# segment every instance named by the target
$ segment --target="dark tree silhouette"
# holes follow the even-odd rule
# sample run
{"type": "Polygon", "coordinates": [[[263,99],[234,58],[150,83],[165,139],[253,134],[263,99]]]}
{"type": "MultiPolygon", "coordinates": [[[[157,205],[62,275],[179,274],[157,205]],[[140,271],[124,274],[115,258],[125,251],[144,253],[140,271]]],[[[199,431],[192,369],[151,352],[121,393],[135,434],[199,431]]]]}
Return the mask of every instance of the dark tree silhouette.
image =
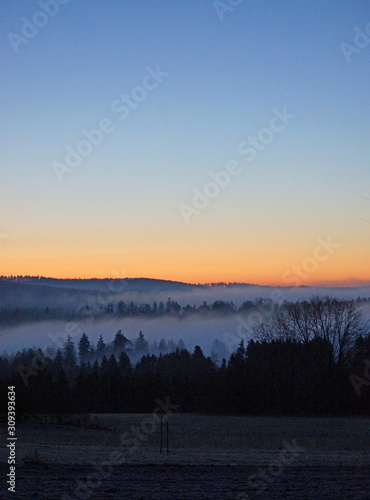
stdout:
{"type": "Polygon", "coordinates": [[[140,353],[140,352],[144,352],[148,350],[149,346],[148,343],[145,338],[144,334],[140,330],[138,337],[134,342],[135,350],[140,353]]]}
{"type": "Polygon", "coordinates": [[[77,358],[75,344],[71,337],[68,335],[66,342],[64,343],[63,350],[63,362],[65,367],[67,371],[71,372],[72,371],[76,368],[77,362],[77,358]]]}
{"type": "Polygon", "coordinates": [[[123,351],[127,350],[127,348],[131,348],[132,346],[132,342],[123,334],[121,330],[118,330],[114,337],[113,344],[114,351],[117,353],[121,353],[123,351]]]}
{"type": "Polygon", "coordinates": [[[88,359],[91,353],[91,344],[86,333],[83,333],[78,343],[78,354],[80,362],[86,362],[88,359]]]}

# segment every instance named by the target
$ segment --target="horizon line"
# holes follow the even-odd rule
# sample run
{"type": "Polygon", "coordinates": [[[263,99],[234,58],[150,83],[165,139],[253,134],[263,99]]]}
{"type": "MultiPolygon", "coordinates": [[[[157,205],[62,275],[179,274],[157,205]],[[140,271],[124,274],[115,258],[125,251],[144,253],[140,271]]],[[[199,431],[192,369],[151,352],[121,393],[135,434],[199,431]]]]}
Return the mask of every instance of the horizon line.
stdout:
{"type": "Polygon", "coordinates": [[[1,275],[0,280],[28,279],[29,280],[40,279],[64,281],[98,281],[133,280],[145,280],[158,281],[188,285],[199,286],[210,286],[225,285],[265,287],[280,288],[348,288],[355,288],[370,287],[370,280],[361,280],[357,278],[352,278],[340,280],[324,280],[320,282],[316,282],[309,284],[295,285],[273,284],[263,284],[244,282],[238,282],[232,281],[228,282],[224,281],[214,282],[190,282],[167,279],[146,277],[142,276],[118,278],[108,277],[101,278],[93,277],[86,278],[76,277],[61,278],[57,277],[37,275],[8,275],[10,276],[1,275]]]}

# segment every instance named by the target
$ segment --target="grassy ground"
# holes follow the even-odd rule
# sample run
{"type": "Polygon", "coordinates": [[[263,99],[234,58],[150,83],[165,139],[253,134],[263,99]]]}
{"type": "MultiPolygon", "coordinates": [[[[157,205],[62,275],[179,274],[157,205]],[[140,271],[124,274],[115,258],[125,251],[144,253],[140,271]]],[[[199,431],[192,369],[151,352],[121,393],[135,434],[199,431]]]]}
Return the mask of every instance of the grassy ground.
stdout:
{"type": "MultiPolygon", "coordinates": [[[[290,441],[295,439],[300,447],[313,451],[352,451],[363,452],[370,451],[370,418],[298,418],[276,417],[226,417],[180,414],[174,414],[168,416],[170,443],[171,450],[185,450],[191,448],[202,451],[211,449],[228,451],[271,450],[281,449],[283,440],[290,441]]],[[[155,451],[159,446],[160,432],[159,422],[150,414],[105,414],[97,416],[105,429],[89,429],[51,425],[43,425],[25,424],[17,426],[18,447],[29,446],[33,447],[56,446],[83,446],[122,447],[121,437],[124,432],[132,433],[133,429],[140,429],[140,436],[147,436],[143,439],[137,438],[144,448],[155,451]]],[[[5,439],[0,445],[0,461],[4,461],[5,439]]],[[[5,437],[5,425],[0,426],[5,437]]]]}
{"type": "MultiPolygon", "coordinates": [[[[227,417],[174,414],[169,417],[170,453],[159,454],[159,424],[151,414],[98,415],[105,429],[88,429],[49,425],[22,424],[17,426],[17,493],[10,498],[62,498],[62,493],[68,493],[67,498],[77,498],[76,489],[94,470],[95,465],[104,464],[111,470],[96,488],[89,488],[87,498],[173,499],[180,498],[232,498],[236,500],[255,498],[273,499],[336,498],[370,499],[370,492],[367,488],[370,469],[370,418],[317,418],[227,417]],[[25,463],[23,459],[34,455],[36,449],[41,463],[25,463]],[[256,488],[249,482],[256,474],[260,478],[256,488]],[[282,460],[284,450],[291,450],[288,462],[282,460]],[[120,457],[116,464],[112,458],[114,453],[120,457]],[[123,488],[123,480],[132,489],[123,488]],[[261,482],[260,473],[266,478],[261,482]]],[[[6,428],[1,426],[0,435],[4,437],[0,446],[0,498],[6,498],[5,479],[7,467],[6,428]]]]}

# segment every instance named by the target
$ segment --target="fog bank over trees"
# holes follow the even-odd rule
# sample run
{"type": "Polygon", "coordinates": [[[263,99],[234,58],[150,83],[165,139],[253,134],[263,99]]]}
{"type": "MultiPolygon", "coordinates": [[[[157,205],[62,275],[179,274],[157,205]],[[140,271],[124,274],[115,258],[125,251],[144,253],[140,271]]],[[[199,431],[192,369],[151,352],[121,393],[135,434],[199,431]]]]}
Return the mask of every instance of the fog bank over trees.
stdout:
{"type": "Polygon", "coordinates": [[[342,300],[354,300],[366,317],[370,317],[370,289],[366,287],[352,288],[270,287],[243,284],[229,284],[197,285],[159,280],[137,279],[95,280],[62,280],[26,277],[2,277],[0,281],[0,352],[5,350],[10,353],[23,347],[44,346],[58,338],[60,343],[65,340],[71,325],[78,334],[86,333],[95,344],[101,334],[110,342],[119,329],[132,341],[142,330],[150,344],[163,338],[177,342],[182,338],[190,350],[199,345],[207,355],[211,354],[213,342],[217,339],[229,355],[236,349],[240,341],[248,342],[254,335],[253,325],[269,316],[274,307],[287,301],[307,300],[314,295],[322,298],[328,296],[342,300]]]}
{"type": "MultiPolygon", "coordinates": [[[[162,338],[158,341],[149,342],[142,330],[132,340],[119,329],[108,343],[102,334],[94,343],[86,333],[70,335],[59,346],[55,344],[44,348],[24,349],[12,355],[0,355],[0,389],[13,384],[17,386],[18,400],[22,402],[17,415],[21,419],[32,413],[52,413],[58,415],[71,412],[149,412],[155,397],[169,398],[178,405],[179,411],[216,414],[323,415],[370,414],[369,383],[366,367],[370,356],[370,339],[369,326],[357,302],[315,297],[310,300],[273,306],[252,327],[255,340],[241,341],[229,357],[222,340],[213,340],[210,356],[205,354],[199,344],[190,349],[182,339],[176,342],[162,338]]],[[[4,408],[0,409],[0,416],[5,414],[4,408]]]]}

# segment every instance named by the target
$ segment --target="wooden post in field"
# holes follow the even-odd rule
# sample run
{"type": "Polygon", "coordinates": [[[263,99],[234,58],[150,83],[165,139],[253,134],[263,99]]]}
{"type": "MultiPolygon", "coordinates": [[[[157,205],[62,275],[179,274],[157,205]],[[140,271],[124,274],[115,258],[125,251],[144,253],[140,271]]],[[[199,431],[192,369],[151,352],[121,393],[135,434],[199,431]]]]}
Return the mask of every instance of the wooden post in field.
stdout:
{"type": "Polygon", "coordinates": [[[167,420],[166,425],[166,437],[167,451],[167,455],[169,452],[169,423],[167,420]]]}
{"type": "Polygon", "coordinates": [[[163,444],[163,428],[165,428],[166,432],[166,445],[167,453],[169,453],[169,424],[167,420],[167,422],[163,422],[165,414],[166,415],[167,415],[165,412],[161,411],[160,413],[159,411],[160,419],[160,454],[162,454],[163,444]]]}
{"type": "Polygon", "coordinates": [[[160,412],[160,454],[162,454],[162,450],[163,426],[163,417],[164,413],[162,412],[160,412]]]}

